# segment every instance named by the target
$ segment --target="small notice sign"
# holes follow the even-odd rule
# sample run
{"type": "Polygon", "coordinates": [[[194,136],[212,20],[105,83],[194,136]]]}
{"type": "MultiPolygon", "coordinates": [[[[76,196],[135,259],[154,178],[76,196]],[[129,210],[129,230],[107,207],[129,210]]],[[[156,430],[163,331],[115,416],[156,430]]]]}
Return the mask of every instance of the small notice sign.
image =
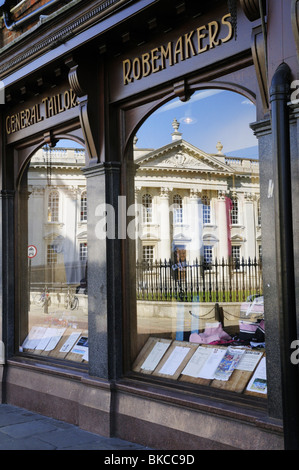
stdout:
{"type": "Polygon", "coordinates": [[[29,245],[28,248],[28,258],[31,259],[35,257],[37,253],[37,248],[33,245],[29,245]]]}

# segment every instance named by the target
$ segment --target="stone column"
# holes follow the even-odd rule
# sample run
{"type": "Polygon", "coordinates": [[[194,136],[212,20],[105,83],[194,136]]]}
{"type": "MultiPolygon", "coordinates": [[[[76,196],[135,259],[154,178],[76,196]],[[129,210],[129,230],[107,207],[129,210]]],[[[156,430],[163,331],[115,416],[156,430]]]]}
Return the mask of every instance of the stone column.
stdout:
{"type": "Polygon", "coordinates": [[[219,240],[218,259],[221,260],[224,258],[225,261],[228,260],[228,256],[230,255],[229,249],[229,245],[230,229],[227,211],[226,191],[218,191],[217,210],[217,221],[216,221],[218,228],[218,238],[219,240]]]}
{"type": "Polygon", "coordinates": [[[79,191],[77,186],[65,186],[63,196],[61,193],[62,201],[65,206],[63,217],[63,221],[65,225],[65,236],[63,253],[66,279],[67,284],[80,282],[80,272],[78,264],[79,257],[77,243],[78,210],[77,208],[79,191]]]}
{"type": "Polygon", "coordinates": [[[297,337],[299,337],[299,212],[297,209],[299,205],[299,166],[298,162],[299,148],[299,103],[290,103],[291,120],[290,121],[290,140],[291,158],[292,180],[293,217],[294,251],[295,275],[296,294],[297,314],[297,337]]]}
{"type": "Polygon", "coordinates": [[[28,207],[29,217],[31,217],[30,223],[28,223],[28,244],[33,244],[39,247],[37,254],[32,261],[32,267],[37,265],[44,266],[45,262],[45,244],[46,242],[44,238],[45,235],[44,222],[47,221],[47,214],[45,213],[47,201],[45,202],[45,188],[40,186],[35,186],[31,188],[29,186],[29,192],[31,189],[31,196],[28,200],[28,207]]]}
{"type": "Polygon", "coordinates": [[[138,187],[134,186],[135,206],[135,224],[136,222],[135,228],[136,226],[134,237],[135,237],[136,249],[136,260],[141,261],[142,259],[142,246],[140,241],[140,237],[142,233],[141,231],[142,217],[142,207],[140,199],[140,193],[142,188],[138,186],[138,187]]]}
{"type": "Polygon", "coordinates": [[[121,271],[122,267],[120,243],[117,224],[119,187],[120,179],[120,163],[111,162],[98,164],[83,170],[86,177],[87,191],[88,227],[88,312],[89,348],[89,375],[107,379],[115,380],[122,375],[122,306],[121,271]],[[107,236],[103,236],[96,226],[104,216],[106,209],[110,217],[114,216],[115,228],[112,220],[107,219],[107,223],[112,225],[108,231],[107,236]]]}
{"type": "Polygon", "coordinates": [[[253,124],[252,127],[259,141],[260,183],[261,219],[261,229],[263,244],[263,287],[265,318],[266,344],[267,382],[267,399],[269,416],[280,419],[282,415],[281,371],[279,327],[279,319],[280,303],[277,288],[279,283],[278,278],[278,273],[275,230],[276,210],[274,198],[274,193],[277,189],[275,186],[273,191],[274,180],[273,157],[273,146],[270,121],[265,120],[253,124]]]}
{"type": "Polygon", "coordinates": [[[254,215],[254,199],[253,194],[249,193],[244,193],[244,219],[246,238],[246,248],[244,258],[248,260],[250,257],[251,261],[257,256],[256,249],[256,219],[254,215]]]}
{"type": "Polygon", "coordinates": [[[188,208],[190,213],[188,214],[190,230],[190,236],[191,240],[189,250],[189,263],[192,264],[196,259],[200,259],[203,243],[203,217],[202,204],[200,198],[201,193],[199,190],[191,188],[190,193],[190,203],[188,208]]]}
{"type": "MultiPolygon", "coordinates": [[[[4,363],[5,359],[11,357],[15,351],[15,321],[13,313],[15,306],[14,292],[15,278],[15,259],[14,255],[15,251],[15,226],[14,213],[15,191],[11,190],[1,190],[1,211],[3,226],[0,237],[2,261],[1,280],[5,279],[5,282],[1,282],[0,293],[1,310],[2,314],[5,312],[5,316],[2,320],[2,329],[0,338],[3,342],[1,345],[1,359],[0,363],[4,363]],[[4,344],[6,352],[6,358],[4,356],[4,344]]],[[[24,310],[25,318],[20,318],[20,334],[24,331],[28,332],[28,322],[26,297],[25,295],[24,310]]],[[[25,283],[27,280],[26,272],[28,265],[27,257],[22,257],[23,266],[18,265],[19,268],[23,268],[25,273],[25,283]]],[[[22,211],[24,215],[24,220],[27,216],[27,204],[28,194],[24,194],[22,201],[26,210],[22,211]]],[[[24,240],[21,240],[22,246],[27,254],[27,234],[24,234],[24,240]]],[[[24,225],[27,229],[27,225],[24,225]]]]}
{"type": "Polygon", "coordinates": [[[160,251],[159,249],[161,261],[164,261],[166,258],[167,262],[171,257],[171,247],[170,224],[170,212],[169,201],[171,189],[172,188],[162,187],[160,193],[160,198],[158,208],[159,215],[160,221],[160,251]]]}

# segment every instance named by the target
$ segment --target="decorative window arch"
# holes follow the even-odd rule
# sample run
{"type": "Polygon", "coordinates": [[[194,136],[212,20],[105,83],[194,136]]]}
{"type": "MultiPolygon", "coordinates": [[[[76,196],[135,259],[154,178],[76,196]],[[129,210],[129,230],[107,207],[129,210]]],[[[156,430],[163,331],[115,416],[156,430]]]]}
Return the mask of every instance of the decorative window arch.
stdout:
{"type": "Polygon", "coordinates": [[[142,196],[143,216],[143,223],[151,223],[152,221],[152,196],[149,194],[147,193],[142,196]]]}
{"type": "Polygon", "coordinates": [[[51,222],[58,222],[59,220],[59,210],[60,196],[58,191],[57,190],[53,190],[49,193],[48,202],[48,221],[51,222]]]}
{"type": "Polygon", "coordinates": [[[173,197],[173,223],[176,224],[182,224],[183,222],[183,202],[182,198],[179,194],[175,194],[173,197]]]}

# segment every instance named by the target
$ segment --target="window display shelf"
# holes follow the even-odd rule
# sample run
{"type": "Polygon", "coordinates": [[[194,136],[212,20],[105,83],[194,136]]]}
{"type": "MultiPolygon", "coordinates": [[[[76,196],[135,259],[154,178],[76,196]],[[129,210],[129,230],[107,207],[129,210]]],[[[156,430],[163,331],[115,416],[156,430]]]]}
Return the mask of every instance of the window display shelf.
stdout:
{"type": "Polygon", "coordinates": [[[202,344],[173,340],[168,340],[150,336],[133,364],[133,371],[157,377],[162,377],[178,381],[187,382],[260,397],[267,397],[267,388],[265,354],[264,349],[253,349],[248,347],[202,344]]]}

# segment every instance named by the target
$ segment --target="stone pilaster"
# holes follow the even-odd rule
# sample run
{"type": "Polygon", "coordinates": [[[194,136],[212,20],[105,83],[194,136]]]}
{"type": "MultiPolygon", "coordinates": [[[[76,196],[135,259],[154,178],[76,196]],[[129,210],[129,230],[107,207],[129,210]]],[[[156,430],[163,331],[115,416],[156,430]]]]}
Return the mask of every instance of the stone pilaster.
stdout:
{"type": "MultiPolygon", "coordinates": [[[[117,220],[118,211],[120,172],[120,164],[111,162],[100,164],[84,169],[87,186],[87,209],[90,214],[88,228],[88,303],[89,358],[89,375],[113,380],[122,375],[122,324],[121,259],[120,241],[117,236],[118,230],[117,220]],[[115,215],[115,237],[110,230],[108,237],[100,236],[96,226],[102,213],[99,208],[109,207],[109,217],[115,215]]],[[[114,223],[108,219],[106,223],[114,223]]]]}
{"type": "Polygon", "coordinates": [[[160,236],[161,240],[160,245],[160,258],[164,261],[165,259],[168,260],[171,258],[171,250],[170,227],[170,205],[169,203],[171,188],[166,187],[162,187],[160,191],[159,209],[160,219],[160,236]]]}
{"type": "Polygon", "coordinates": [[[218,237],[219,241],[218,258],[221,259],[227,260],[229,255],[229,245],[230,229],[227,211],[226,191],[218,191],[217,208],[217,215],[218,237]]]}
{"type": "Polygon", "coordinates": [[[251,193],[244,193],[244,224],[246,228],[246,251],[244,254],[244,258],[246,259],[250,258],[252,260],[257,256],[256,249],[256,239],[255,241],[256,233],[256,223],[254,211],[254,195],[251,193]]]}
{"type": "Polygon", "coordinates": [[[189,205],[189,214],[188,214],[190,230],[190,237],[191,239],[189,251],[189,262],[192,263],[197,259],[200,259],[203,243],[203,215],[201,199],[200,200],[201,193],[199,190],[191,188],[190,192],[189,205]]]}

